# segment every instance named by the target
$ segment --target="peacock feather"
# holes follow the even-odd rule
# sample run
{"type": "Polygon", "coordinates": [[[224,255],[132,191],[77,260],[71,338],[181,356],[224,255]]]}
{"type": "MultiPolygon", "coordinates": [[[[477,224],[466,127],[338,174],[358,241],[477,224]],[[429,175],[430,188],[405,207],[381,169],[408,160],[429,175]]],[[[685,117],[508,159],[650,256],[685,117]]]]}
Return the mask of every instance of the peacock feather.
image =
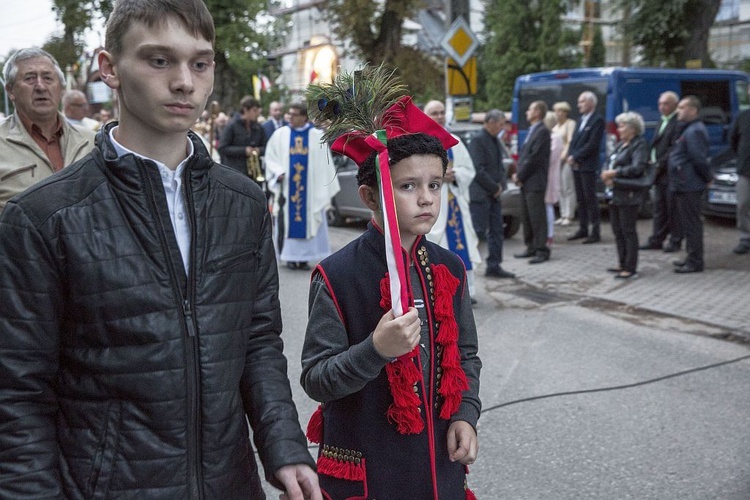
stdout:
{"type": "Polygon", "coordinates": [[[343,72],[336,77],[332,83],[309,84],[306,91],[306,99],[308,103],[308,114],[313,121],[324,126],[323,141],[331,142],[343,134],[354,132],[366,136],[386,127],[388,123],[388,117],[386,111],[407,93],[407,88],[398,77],[394,75],[394,71],[388,70],[382,65],[375,67],[366,66],[351,73],[343,72]]]}

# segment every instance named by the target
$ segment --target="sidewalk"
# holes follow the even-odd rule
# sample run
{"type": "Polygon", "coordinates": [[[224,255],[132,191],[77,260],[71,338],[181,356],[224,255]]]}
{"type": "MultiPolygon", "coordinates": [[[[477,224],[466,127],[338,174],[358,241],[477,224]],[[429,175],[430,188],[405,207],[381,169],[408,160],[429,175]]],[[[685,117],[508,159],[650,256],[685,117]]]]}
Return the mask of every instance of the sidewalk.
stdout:
{"type": "MultiPolygon", "coordinates": [[[[673,273],[672,261],[684,258],[684,252],[640,251],[638,269],[640,278],[624,282],[615,279],[605,269],[618,264],[614,239],[609,223],[602,221],[602,242],[585,246],[578,241],[568,242],[567,239],[578,227],[557,228],[550,261],[537,265],[529,265],[526,259],[514,259],[513,254],[524,250],[522,231],[513,238],[505,241],[503,268],[516,274],[517,280],[484,279],[484,265],[476,271],[487,291],[512,292],[519,282],[543,293],[572,298],[601,300],[626,305],[638,311],[648,311],[698,322],[716,327],[728,334],[750,341],[750,255],[738,256],[731,252],[736,236],[732,229],[705,224],[705,272],[683,275],[673,273]]],[[[650,230],[650,221],[639,221],[639,239],[644,242],[650,230]]],[[[486,257],[486,245],[481,245],[482,255],[486,257]]]]}

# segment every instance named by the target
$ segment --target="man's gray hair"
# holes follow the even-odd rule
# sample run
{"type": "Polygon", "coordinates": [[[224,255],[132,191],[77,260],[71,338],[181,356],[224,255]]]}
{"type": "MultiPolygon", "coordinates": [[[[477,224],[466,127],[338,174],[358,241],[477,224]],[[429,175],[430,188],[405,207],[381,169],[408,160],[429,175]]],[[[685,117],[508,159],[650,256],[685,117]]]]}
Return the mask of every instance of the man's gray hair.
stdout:
{"type": "Polygon", "coordinates": [[[505,115],[501,110],[497,109],[491,109],[485,113],[484,123],[493,122],[505,121],[505,115]]]}
{"type": "Polygon", "coordinates": [[[3,69],[3,76],[7,89],[12,90],[18,70],[17,66],[18,62],[37,57],[47,57],[52,63],[62,86],[65,86],[65,76],[56,59],[49,53],[39,48],[33,47],[21,49],[15,52],[6,62],[3,69]]]}
{"type": "Polygon", "coordinates": [[[598,99],[596,95],[596,94],[591,91],[585,91],[580,94],[580,97],[582,97],[588,100],[593,103],[593,106],[596,107],[598,103],[598,99]]]}

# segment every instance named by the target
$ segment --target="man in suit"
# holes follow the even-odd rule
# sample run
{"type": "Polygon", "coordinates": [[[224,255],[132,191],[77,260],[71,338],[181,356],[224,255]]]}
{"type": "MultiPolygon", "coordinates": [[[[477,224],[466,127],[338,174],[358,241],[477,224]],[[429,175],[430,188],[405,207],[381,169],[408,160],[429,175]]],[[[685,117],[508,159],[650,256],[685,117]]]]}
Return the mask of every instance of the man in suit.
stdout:
{"type": "Polygon", "coordinates": [[[527,120],[531,125],[525,142],[520,150],[517,170],[512,179],[521,187],[522,219],[524,230],[524,240],[527,247],[525,252],[513,255],[517,258],[526,258],[531,257],[529,264],[536,264],[548,261],[550,254],[550,248],[546,245],[547,223],[544,195],[546,190],[550,158],[551,138],[549,129],[544,125],[543,120],[547,112],[547,104],[543,101],[535,101],[530,104],[526,114],[527,120]]]}
{"type": "Polygon", "coordinates": [[[655,133],[651,144],[650,161],[655,169],[654,197],[653,202],[654,210],[652,234],[640,250],[660,250],[668,235],[670,235],[669,242],[663,248],[665,252],[672,252],[679,251],[682,239],[682,234],[678,220],[675,200],[668,189],[668,163],[669,154],[679,134],[679,129],[676,110],[679,99],[678,95],[670,90],[661,94],[658,101],[658,107],[661,114],[661,121],[655,133]]]}
{"type": "Polygon", "coordinates": [[[569,155],[566,161],[572,167],[578,206],[580,229],[567,240],[584,239],[583,244],[600,242],[600,216],[596,192],[596,180],[600,166],[600,148],[605,127],[603,119],[595,113],[598,99],[595,94],[589,91],[584,91],[579,96],[577,104],[580,115],[569,149],[569,155]],[[591,223],[591,231],[588,230],[591,223]]]}
{"type": "Polygon", "coordinates": [[[283,108],[281,103],[277,101],[272,101],[269,105],[269,117],[262,125],[265,135],[267,141],[270,138],[274,131],[283,126],[288,125],[287,121],[283,119],[283,108]]]}
{"type": "MultiPolygon", "coordinates": [[[[261,105],[256,99],[250,96],[245,96],[240,103],[240,113],[229,122],[223,131],[219,143],[218,150],[222,164],[232,167],[241,172],[248,174],[248,163],[255,160],[260,161],[260,156],[264,155],[267,139],[261,126],[257,121],[261,111],[261,105]]],[[[261,180],[253,179],[260,184],[261,180]]]]}
{"type": "Polygon", "coordinates": [[[483,128],[472,139],[469,146],[469,152],[477,172],[470,186],[470,211],[473,224],[478,236],[486,236],[489,251],[485,276],[500,278],[514,278],[516,275],[501,269],[504,232],[501,202],[501,194],[507,187],[505,166],[503,164],[504,150],[497,137],[505,122],[504,114],[499,109],[492,109],[485,114],[483,128]]]}
{"type": "Polygon", "coordinates": [[[704,268],[703,253],[703,226],[700,213],[703,193],[707,185],[713,178],[708,160],[709,148],[709,137],[706,127],[699,118],[701,103],[696,96],[687,96],[679,102],[677,107],[678,121],[685,123],[682,131],[670,153],[668,162],[669,174],[669,188],[675,197],[681,226],[685,236],[687,256],[685,260],[674,261],[676,273],[687,273],[702,272],[704,268]]]}

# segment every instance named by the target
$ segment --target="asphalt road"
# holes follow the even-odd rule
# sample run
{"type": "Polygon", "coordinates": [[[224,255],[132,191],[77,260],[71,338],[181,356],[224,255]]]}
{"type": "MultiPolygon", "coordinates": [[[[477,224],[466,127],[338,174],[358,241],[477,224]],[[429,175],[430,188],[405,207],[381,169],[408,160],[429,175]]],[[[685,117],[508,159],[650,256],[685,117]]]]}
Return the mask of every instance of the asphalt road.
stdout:
{"type": "MultiPolygon", "coordinates": [[[[611,499],[666,500],[750,500],[750,359],[731,362],[750,353],[749,345],[696,335],[695,325],[672,317],[669,321],[646,321],[643,316],[565,297],[542,300],[512,300],[513,289],[505,293],[491,293],[474,309],[483,363],[481,393],[484,409],[479,425],[480,457],[471,470],[468,482],[480,499],[535,500],[611,499]],[[680,375],[674,374],[728,362],[730,363],[680,375]]],[[[290,362],[289,373],[303,428],[316,405],[299,387],[299,358],[306,322],[308,273],[280,268],[285,351],[290,362]]],[[[707,223],[706,245],[733,246],[737,240],[730,222],[707,223]]],[[[337,249],[361,232],[361,225],[330,229],[333,248],[337,249]]],[[[720,265],[747,267],[747,261],[737,260],[720,265]]],[[[269,498],[277,498],[278,492],[268,486],[269,498]]],[[[641,221],[642,235],[650,221],[641,221]]],[[[480,290],[487,284],[480,278],[480,290]]]]}

